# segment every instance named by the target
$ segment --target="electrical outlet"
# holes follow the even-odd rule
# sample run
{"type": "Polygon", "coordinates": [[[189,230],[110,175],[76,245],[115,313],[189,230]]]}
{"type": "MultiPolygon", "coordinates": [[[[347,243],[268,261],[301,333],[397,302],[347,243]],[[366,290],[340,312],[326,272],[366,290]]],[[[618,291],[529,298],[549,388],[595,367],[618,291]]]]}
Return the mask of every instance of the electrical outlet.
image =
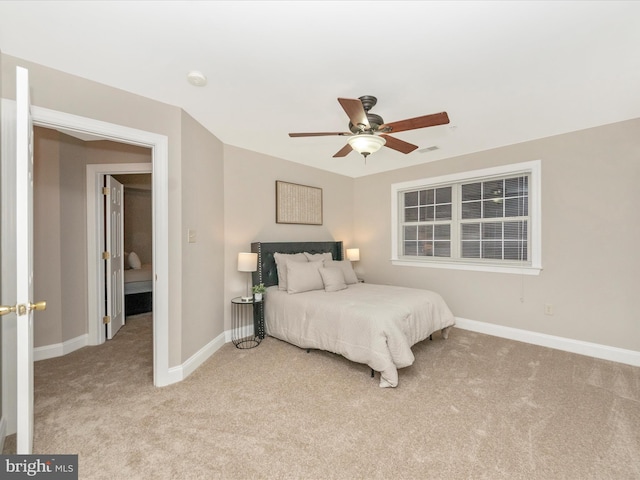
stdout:
{"type": "Polygon", "coordinates": [[[544,307],[544,314],[547,315],[553,315],[554,313],[552,304],[545,304],[544,307]]]}

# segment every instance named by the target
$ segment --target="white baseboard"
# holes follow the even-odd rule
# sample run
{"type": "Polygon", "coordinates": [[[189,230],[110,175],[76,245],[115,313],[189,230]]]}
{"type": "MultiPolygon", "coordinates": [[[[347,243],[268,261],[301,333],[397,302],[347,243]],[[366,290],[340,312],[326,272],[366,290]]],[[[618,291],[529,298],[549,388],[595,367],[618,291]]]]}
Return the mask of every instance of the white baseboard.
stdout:
{"type": "Polygon", "coordinates": [[[65,355],[88,345],[88,334],[85,334],[58,344],[51,345],[34,348],[34,361],[44,360],[65,355]]]}
{"type": "Polygon", "coordinates": [[[187,378],[192,373],[212,355],[225,344],[225,333],[222,333],[202,348],[181,365],[169,368],[169,377],[167,385],[179,382],[187,378]]]}
{"type": "Polygon", "coordinates": [[[640,352],[599,344],[582,341],[524,330],[493,324],[456,317],[456,327],[462,329],[509,339],[593,357],[640,367],[640,352]]]}
{"type": "MultiPolygon", "coordinates": [[[[230,332],[224,332],[206,345],[193,355],[184,363],[178,366],[169,368],[168,374],[167,385],[179,382],[186,378],[228,341],[230,341],[230,332]]],[[[62,356],[88,345],[88,333],[62,343],[34,348],[34,361],[43,360],[62,356]]]]}

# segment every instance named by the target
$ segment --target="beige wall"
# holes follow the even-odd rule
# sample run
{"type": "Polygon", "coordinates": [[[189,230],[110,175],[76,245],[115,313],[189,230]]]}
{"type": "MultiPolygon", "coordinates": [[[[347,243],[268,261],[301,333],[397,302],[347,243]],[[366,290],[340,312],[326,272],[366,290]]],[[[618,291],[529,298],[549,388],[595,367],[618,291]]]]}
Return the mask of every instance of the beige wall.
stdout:
{"type": "Polygon", "coordinates": [[[39,313],[39,321],[34,322],[34,346],[57,344],[63,342],[62,329],[61,242],[60,183],[60,156],[59,133],[51,130],[36,128],[34,132],[34,222],[34,298],[47,300],[47,309],[39,313]]]}
{"type": "MultiPolygon", "coordinates": [[[[142,264],[152,264],[153,217],[152,208],[152,174],[124,174],[112,176],[124,186],[124,253],[135,252],[140,259],[142,264]]],[[[151,154],[149,149],[147,161],[151,161],[151,154]]],[[[129,268],[127,258],[125,258],[125,268],[129,268]]]]}
{"type": "Polygon", "coordinates": [[[358,265],[367,281],[433,289],[441,293],[458,317],[637,351],[640,351],[640,325],[636,303],[640,257],[637,253],[640,237],[637,201],[640,182],[640,119],[567,134],[356,179],[354,193],[355,243],[361,248],[361,260],[358,265]],[[390,264],[391,242],[390,205],[391,183],[399,182],[537,159],[542,160],[542,259],[544,271],[538,276],[533,276],[394,266],[390,264]],[[553,304],[555,313],[551,316],[544,315],[544,304],[553,304]]]}
{"type": "Polygon", "coordinates": [[[135,252],[140,259],[142,264],[152,264],[152,242],[153,238],[152,219],[152,191],[125,187],[124,192],[124,252],[135,252]]]}
{"type": "MultiPolygon", "coordinates": [[[[59,187],[60,237],[60,275],[59,279],[61,291],[60,303],[61,307],[61,316],[57,321],[61,323],[62,339],[64,341],[78,337],[87,332],[87,253],[86,221],[85,166],[83,160],[85,156],[85,149],[82,142],[72,138],[60,142],[59,160],[60,168],[59,187]]],[[[44,259],[44,265],[34,263],[34,273],[48,268],[48,259],[44,259]]],[[[39,231],[37,225],[34,225],[34,236],[48,233],[39,231]]]]}
{"type": "Polygon", "coordinates": [[[223,147],[221,143],[191,117],[183,112],[182,117],[183,132],[182,153],[183,228],[182,235],[185,240],[182,245],[183,284],[184,298],[189,300],[182,303],[182,356],[184,361],[204,346],[202,338],[213,339],[224,332],[224,217],[224,198],[223,147]],[[195,243],[186,242],[188,229],[195,231],[195,243]]]}
{"type": "MultiPolygon", "coordinates": [[[[237,271],[237,253],[250,251],[250,243],[257,241],[271,242],[282,241],[311,241],[342,240],[346,249],[352,242],[353,220],[353,179],[343,176],[231,146],[224,145],[224,188],[225,256],[225,300],[228,304],[232,298],[245,294],[248,274],[237,271]],[[275,184],[278,180],[323,188],[323,226],[275,224],[275,184]]],[[[227,304],[227,319],[231,318],[227,304]]]]}

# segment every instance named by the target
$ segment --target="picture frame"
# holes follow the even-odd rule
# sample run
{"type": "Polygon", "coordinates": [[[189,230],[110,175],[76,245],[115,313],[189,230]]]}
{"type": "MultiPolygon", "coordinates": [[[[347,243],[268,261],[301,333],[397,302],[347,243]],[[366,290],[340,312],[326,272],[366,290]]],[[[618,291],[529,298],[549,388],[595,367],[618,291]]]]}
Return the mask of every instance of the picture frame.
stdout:
{"type": "Polygon", "coordinates": [[[276,183],[276,223],[283,224],[323,225],[323,196],[322,188],[297,184],[278,180],[276,183]]]}

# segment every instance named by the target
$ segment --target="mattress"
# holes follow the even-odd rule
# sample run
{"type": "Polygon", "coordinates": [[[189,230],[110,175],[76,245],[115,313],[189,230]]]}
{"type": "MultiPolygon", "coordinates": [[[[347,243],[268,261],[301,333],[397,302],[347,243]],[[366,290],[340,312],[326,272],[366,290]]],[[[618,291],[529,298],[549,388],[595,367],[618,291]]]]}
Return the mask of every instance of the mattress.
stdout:
{"type": "Polygon", "coordinates": [[[124,270],[124,291],[125,295],[135,294],[149,292],[153,291],[153,270],[151,264],[143,264],[140,269],[130,269],[124,270]]]}

